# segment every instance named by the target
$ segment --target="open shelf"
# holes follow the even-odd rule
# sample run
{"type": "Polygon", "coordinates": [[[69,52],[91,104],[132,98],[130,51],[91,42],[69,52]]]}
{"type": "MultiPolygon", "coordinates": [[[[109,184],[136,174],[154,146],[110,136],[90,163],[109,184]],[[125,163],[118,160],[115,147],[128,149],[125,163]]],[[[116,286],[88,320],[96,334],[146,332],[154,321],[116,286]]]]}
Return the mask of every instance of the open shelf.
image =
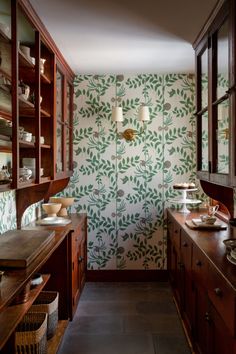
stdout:
{"type": "Polygon", "coordinates": [[[42,83],[50,84],[51,82],[51,81],[46,75],[41,73],[41,75],[40,73],[42,83]]]}
{"type": "Polygon", "coordinates": [[[11,75],[5,71],[1,68],[0,69],[0,73],[1,75],[0,76],[4,76],[7,80],[11,81],[11,75]]]}
{"type": "Polygon", "coordinates": [[[0,184],[0,191],[2,192],[7,191],[11,188],[11,184],[10,183],[6,183],[4,184],[0,184]]]}
{"type": "MultiPolygon", "coordinates": [[[[34,118],[35,116],[35,108],[34,104],[26,100],[21,97],[19,97],[19,112],[20,116],[26,117],[30,117],[34,118]]],[[[39,111],[41,112],[41,116],[46,117],[50,117],[50,114],[46,111],[42,109],[39,111]]]]}
{"type": "Polygon", "coordinates": [[[11,139],[10,137],[6,135],[0,134],[0,152],[12,152],[12,144],[11,139]]]}
{"type": "Polygon", "coordinates": [[[51,145],[45,144],[43,144],[42,146],[41,144],[41,148],[46,149],[51,149],[51,145]]]}
{"type": "Polygon", "coordinates": [[[51,275],[47,274],[43,276],[43,282],[39,285],[31,290],[30,289],[30,293],[28,301],[24,303],[16,305],[11,305],[2,310],[0,314],[0,350],[1,350],[14,331],[18,324],[20,322],[24,315],[29,309],[49,279],[51,275]]]}
{"type": "Polygon", "coordinates": [[[52,338],[48,340],[47,345],[48,343],[47,353],[50,354],[56,354],[58,350],[64,334],[68,325],[69,321],[67,320],[62,320],[58,322],[58,324],[57,329],[55,334],[52,338]]]}
{"type": "Polygon", "coordinates": [[[19,189],[33,186],[35,185],[35,180],[33,179],[29,179],[31,180],[24,181],[20,181],[19,183],[19,187],[18,187],[19,189]]]}
{"type": "Polygon", "coordinates": [[[19,64],[20,68],[29,68],[34,69],[35,66],[34,65],[30,59],[19,49],[18,54],[19,52],[19,64]]]}
{"type": "Polygon", "coordinates": [[[11,39],[0,29],[0,40],[6,43],[11,43],[11,39]]]}
{"type": "Polygon", "coordinates": [[[19,144],[20,148],[35,148],[35,144],[34,143],[21,140],[20,139],[19,144]]]}

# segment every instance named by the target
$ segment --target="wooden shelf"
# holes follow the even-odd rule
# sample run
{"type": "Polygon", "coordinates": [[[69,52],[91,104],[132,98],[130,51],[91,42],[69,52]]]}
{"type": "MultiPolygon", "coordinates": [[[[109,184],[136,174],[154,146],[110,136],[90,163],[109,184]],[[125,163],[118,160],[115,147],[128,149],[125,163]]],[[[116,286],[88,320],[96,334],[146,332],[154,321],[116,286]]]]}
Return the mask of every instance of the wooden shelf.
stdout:
{"type": "Polygon", "coordinates": [[[0,134],[0,152],[12,152],[12,143],[9,136],[4,135],[0,134]]]}
{"type": "Polygon", "coordinates": [[[11,185],[10,183],[5,183],[7,184],[0,184],[0,190],[1,192],[8,191],[10,189],[11,185]]]}
{"type": "Polygon", "coordinates": [[[12,153],[12,145],[10,141],[9,146],[6,146],[2,144],[2,141],[0,141],[0,152],[8,153],[12,153]]]}
{"type": "Polygon", "coordinates": [[[44,183],[50,181],[52,178],[49,176],[44,176],[46,177],[41,177],[40,179],[41,183],[44,183]]]}
{"type": "Polygon", "coordinates": [[[58,324],[57,329],[55,335],[47,342],[48,346],[47,351],[48,354],[56,354],[58,350],[64,334],[68,325],[69,320],[62,320],[58,322],[58,324]]]}
{"type": "Polygon", "coordinates": [[[51,149],[51,145],[45,144],[43,144],[42,146],[41,144],[41,148],[46,149],[51,149]]]}
{"type": "MultiPolygon", "coordinates": [[[[34,118],[35,116],[35,108],[34,104],[26,100],[21,97],[19,97],[19,115],[23,117],[27,117],[34,118]]],[[[40,110],[42,118],[43,117],[50,117],[50,114],[46,111],[42,109],[40,110]]]]}
{"type": "Polygon", "coordinates": [[[30,179],[30,180],[19,182],[19,187],[18,187],[19,189],[33,186],[35,185],[35,181],[34,179],[30,179]]]}
{"type": "Polygon", "coordinates": [[[51,83],[51,81],[46,75],[41,73],[40,75],[42,83],[49,84],[51,83]]]}
{"type": "Polygon", "coordinates": [[[39,285],[35,288],[31,290],[30,289],[30,293],[28,301],[22,304],[15,305],[11,305],[2,310],[0,314],[0,350],[1,350],[14,331],[18,324],[22,319],[24,315],[29,309],[34,301],[42,290],[45,285],[51,276],[48,273],[47,275],[43,275],[43,283],[39,285]]]}
{"type": "Polygon", "coordinates": [[[19,144],[20,148],[35,148],[35,144],[34,143],[21,140],[20,139],[19,144]]]}
{"type": "Polygon", "coordinates": [[[7,80],[11,81],[11,75],[2,69],[0,67],[0,72],[1,76],[4,76],[7,80]]]}
{"type": "Polygon", "coordinates": [[[11,39],[0,29],[0,40],[6,43],[11,43],[11,39]]]}
{"type": "Polygon", "coordinates": [[[19,64],[20,68],[29,68],[34,69],[35,66],[34,65],[28,57],[26,56],[25,55],[21,50],[18,51],[19,57],[19,64]]]}

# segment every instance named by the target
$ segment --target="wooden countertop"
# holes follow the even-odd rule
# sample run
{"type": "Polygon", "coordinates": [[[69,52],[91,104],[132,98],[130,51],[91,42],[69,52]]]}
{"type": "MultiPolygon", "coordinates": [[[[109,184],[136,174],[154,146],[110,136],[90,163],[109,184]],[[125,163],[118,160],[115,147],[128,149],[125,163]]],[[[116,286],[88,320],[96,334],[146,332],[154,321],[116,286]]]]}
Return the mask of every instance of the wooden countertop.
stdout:
{"type": "Polygon", "coordinates": [[[13,269],[1,267],[1,270],[5,271],[4,275],[0,284],[0,311],[5,307],[12,302],[13,298],[21,291],[31,278],[34,273],[39,271],[42,266],[50,257],[64,239],[68,233],[68,232],[73,231],[81,225],[83,221],[87,214],[73,214],[69,215],[70,220],[71,218],[72,223],[65,226],[38,226],[33,222],[23,229],[30,230],[55,230],[55,236],[53,240],[49,243],[41,253],[41,254],[34,259],[27,268],[17,269],[13,269]]]}
{"type": "Polygon", "coordinates": [[[185,223],[186,220],[190,220],[193,218],[198,218],[204,212],[192,212],[189,214],[184,214],[172,209],[167,209],[170,214],[181,227],[190,237],[197,246],[198,246],[208,259],[222,275],[226,280],[229,284],[236,292],[236,266],[228,261],[226,257],[226,249],[223,240],[231,238],[236,238],[236,227],[232,227],[231,225],[227,224],[222,221],[222,224],[227,225],[227,230],[222,230],[218,231],[212,230],[194,230],[189,228],[185,223]]]}

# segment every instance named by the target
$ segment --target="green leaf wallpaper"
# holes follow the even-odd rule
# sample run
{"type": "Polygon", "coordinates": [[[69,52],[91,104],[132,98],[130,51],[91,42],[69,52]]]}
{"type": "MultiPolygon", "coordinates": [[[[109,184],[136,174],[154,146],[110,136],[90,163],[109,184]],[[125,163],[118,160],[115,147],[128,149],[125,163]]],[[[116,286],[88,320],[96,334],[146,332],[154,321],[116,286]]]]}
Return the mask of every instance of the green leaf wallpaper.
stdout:
{"type": "MultiPolygon", "coordinates": [[[[0,194],[0,214],[1,218],[0,227],[0,234],[2,234],[7,231],[10,230],[16,229],[16,200],[15,191],[9,191],[1,193],[0,194]]],[[[36,219],[36,209],[39,205],[41,203],[36,203],[27,208],[27,209],[24,213],[22,219],[22,226],[24,226],[36,219]]]]}
{"type": "Polygon", "coordinates": [[[77,76],[75,82],[74,123],[74,161],[75,171],[70,183],[64,194],[74,196],[76,201],[73,210],[88,213],[88,269],[161,269],[166,267],[166,241],[164,217],[164,210],[168,205],[167,200],[175,195],[172,187],[174,183],[188,181],[195,182],[195,120],[193,115],[194,109],[194,79],[192,75],[179,74],[159,75],[143,75],[134,76],[93,75],[77,76]],[[151,120],[145,124],[143,134],[137,135],[134,141],[125,141],[119,134],[129,127],[142,132],[142,123],[137,120],[138,109],[142,102],[149,106],[151,120]],[[115,124],[111,119],[111,111],[116,102],[123,107],[124,122],[115,124]]]}

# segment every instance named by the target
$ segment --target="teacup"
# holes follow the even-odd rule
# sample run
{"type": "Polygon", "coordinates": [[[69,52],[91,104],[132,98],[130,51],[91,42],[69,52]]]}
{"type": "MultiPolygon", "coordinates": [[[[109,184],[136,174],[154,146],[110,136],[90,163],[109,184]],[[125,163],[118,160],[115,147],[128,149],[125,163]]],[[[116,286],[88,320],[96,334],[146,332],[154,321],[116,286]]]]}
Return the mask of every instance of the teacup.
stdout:
{"type": "Polygon", "coordinates": [[[213,225],[216,221],[216,217],[212,216],[208,216],[205,220],[205,223],[211,225],[213,225]]]}
{"type": "Polygon", "coordinates": [[[208,215],[210,216],[214,216],[217,211],[218,211],[219,207],[219,205],[210,205],[208,208],[208,215]]]}

